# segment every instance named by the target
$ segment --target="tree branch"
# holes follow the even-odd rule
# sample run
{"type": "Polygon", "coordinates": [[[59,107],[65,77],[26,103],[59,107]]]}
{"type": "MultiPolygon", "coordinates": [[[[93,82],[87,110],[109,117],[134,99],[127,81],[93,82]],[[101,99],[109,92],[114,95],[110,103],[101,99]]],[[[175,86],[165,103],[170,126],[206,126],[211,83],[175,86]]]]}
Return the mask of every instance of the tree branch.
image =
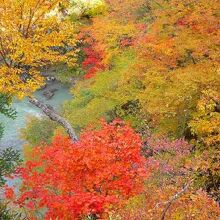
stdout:
{"type": "Polygon", "coordinates": [[[156,204],[155,208],[162,204],[166,205],[166,207],[164,209],[160,220],[165,220],[165,218],[166,214],[173,202],[177,200],[190,186],[193,182],[193,180],[191,180],[178,192],[169,200],[165,202],[159,203],[156,204]]]}
{"type": "Polygon", "coordinates": [[[78,140],[78,138],[74,130],[70,124],[66,119],[62,117],[57,113],[55,111],[53,108],[47,105],[46,105],[40,101],[33,97],[29,97],[29,102],[43,111],[45,115],[46,115],[52,120],[60,124],[66,131],[73,142],[77,142],[78,140]]]}
{"type": "Polygon", "coordinates": [[[11,67],[10,66],[7,61],[7,58],[5,50],[3,44],[1,37],[0,38],[0,44],[1,48],[0,51],[0,55],[1,55],[4,62],[7,66],[7,67],[11,67]]]}

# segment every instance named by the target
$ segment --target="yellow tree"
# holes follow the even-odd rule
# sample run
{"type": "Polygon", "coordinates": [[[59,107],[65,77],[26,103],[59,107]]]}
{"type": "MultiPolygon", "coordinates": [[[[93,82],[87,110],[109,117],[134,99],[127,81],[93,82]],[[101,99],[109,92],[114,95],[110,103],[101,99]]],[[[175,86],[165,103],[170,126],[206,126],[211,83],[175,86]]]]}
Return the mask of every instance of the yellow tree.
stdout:
{"type": "Polygon", "coordinates": [[[22,98],[32,93],[44,83],[43,77],[41,77],[40,70],[45,67],[55,63],[64,63],[68,65],[74,65],[75,61],[75,35],[73,26],[66,15],[67,15],[66,7],[68,7],[68,2],[64,0],[0,0],[0,92],[7,93],[18,98],[22,98]]]}
{"type": "MultiPolygon", "coordinates": [[[[68,65],[74,65],[75,61],[76,47],[76,38],[73,26],[68,17],[68,0],[0,0],[0,93],[5,93],[18,98],[29,96],[44,84],[44,80],[41,74],[41,70],[46,67],[56,63],[60,63],[68,65]]],[[[74,131],[69,123],[52,109],[32,97],[30,98],[30,102],[39,108],[51,119],[57,122],[64,127],[69,135],[75,141],[77,138],[74,131]]]]}
{"type": "Polygon", "coordinates": [[[205,188],[211,195],[217,199],[220,198],[219,186],[220,182],[220,166],[219,168],[220,154],[219,148],[220,140],[220,96],[219,91],[213,91],[213,89],[208,89],[203,91],[199,100],[197,104],[197,110],[198,111],[194,112],[192,120],[189,123],[190,128],[194,136],[193,143],[194,141],[197,151],[195,155],[195,160],[192,165],[193,169],[197,172],[197,184],[205,188]]]}

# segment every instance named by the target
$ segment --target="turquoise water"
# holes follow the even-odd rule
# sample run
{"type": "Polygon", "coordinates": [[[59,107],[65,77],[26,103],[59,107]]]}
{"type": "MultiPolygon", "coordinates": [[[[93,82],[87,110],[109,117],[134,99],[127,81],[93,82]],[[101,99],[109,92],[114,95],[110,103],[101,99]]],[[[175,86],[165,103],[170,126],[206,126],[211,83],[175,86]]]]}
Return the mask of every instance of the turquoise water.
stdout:
{"type": "MultiPolygon", "coordinates": [[[[25,99],[21,101],[14,101],[12,106],[17,112],[17,116],[15,120],[9,119],[5,117],[2,115],[0,115],[0,122],[3,122],[4,130],[4,135],[2,139],[1,141],[0,139],[0,149],[4,149],[4,148],[12,146],[15,149],[21,150],[24,143],[24,141],[19,138],[19,130],[24,127],[25,127],[26,117],[29,115],[33,115],[39,117],[43,116],[42,115],[41,110],[37,108],[28,102],[27,99],[25,99]]],[[[39,99],[52,106],[58,111],[61,105],[67,100],[71,99],[72,97],[69,91],[68,87],[65,87],[61,84],[57,83],[53,83],[53,85],[50,85],[50,88],[56,88],[57,90],[54,95],[52,99],[48,100],[46,100],[42,93],[44,91],[40,91],[36,92],[35,96],[39,99]]]]}

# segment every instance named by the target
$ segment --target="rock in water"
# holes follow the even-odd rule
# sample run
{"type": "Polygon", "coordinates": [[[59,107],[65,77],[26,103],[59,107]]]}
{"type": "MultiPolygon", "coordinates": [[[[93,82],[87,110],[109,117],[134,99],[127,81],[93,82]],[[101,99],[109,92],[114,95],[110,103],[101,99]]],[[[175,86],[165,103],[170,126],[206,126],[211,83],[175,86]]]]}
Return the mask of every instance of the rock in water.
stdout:
{"type": "Polygon", "coordinates": [[[54,92],[53,92],[49,90],[48,91],[44,91],[43,94],[45,97],[45,98],[49,100],[50,99],[54,96],[54,92]]]}

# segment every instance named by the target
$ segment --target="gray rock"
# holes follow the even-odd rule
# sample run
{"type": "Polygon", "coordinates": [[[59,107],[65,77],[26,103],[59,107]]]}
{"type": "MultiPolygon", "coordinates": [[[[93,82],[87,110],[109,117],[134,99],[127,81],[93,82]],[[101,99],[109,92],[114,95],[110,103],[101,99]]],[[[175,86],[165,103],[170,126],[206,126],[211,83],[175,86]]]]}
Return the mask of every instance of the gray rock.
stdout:
{"type": "Polygon", "coordinates": [[[59,90],[58,89],[58,88],[51,88],[49,91],[53,93],[54,93],[59,90]]]}
{"type": "Polygon", "coordinates": [[[49,100],[50,99],[54,96],[54,92],[53,92],[49,90],[45,91],[44,90],[43,94],[45,97],[45,98],[49,100]]]}

